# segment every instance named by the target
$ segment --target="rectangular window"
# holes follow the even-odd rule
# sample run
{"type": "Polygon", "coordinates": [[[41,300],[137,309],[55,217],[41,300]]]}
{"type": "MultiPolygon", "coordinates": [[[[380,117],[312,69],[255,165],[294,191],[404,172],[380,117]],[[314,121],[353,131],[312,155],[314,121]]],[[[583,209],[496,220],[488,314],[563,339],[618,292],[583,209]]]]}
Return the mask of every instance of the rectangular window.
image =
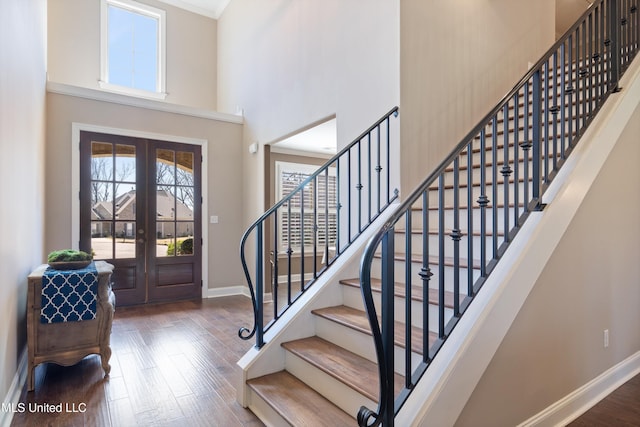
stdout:
{"type": "Polygon", "coordinates": [[[165,11],[129,0],[102,0],[101,57],[101,77],[100,86],[105,89],[137,96],[165,99],[165,11]]]}
{"type": "MultiPolygon", "coordinates": [[[[322,173],[307,183],[302,193],[298,193],[279,209],[279,240],[282,250],[292,249],[297,250],[304,244],[304,248],[312,248],[315,242],[316,247],[335,246],[337,229],[337,182],[335,168],[329,168],[326,173],[322,173]]],[[[276,197],[281,200],[293,191],[316,171],[317,167],[312,165],[282,162],[276,162],[276,197]]]]}

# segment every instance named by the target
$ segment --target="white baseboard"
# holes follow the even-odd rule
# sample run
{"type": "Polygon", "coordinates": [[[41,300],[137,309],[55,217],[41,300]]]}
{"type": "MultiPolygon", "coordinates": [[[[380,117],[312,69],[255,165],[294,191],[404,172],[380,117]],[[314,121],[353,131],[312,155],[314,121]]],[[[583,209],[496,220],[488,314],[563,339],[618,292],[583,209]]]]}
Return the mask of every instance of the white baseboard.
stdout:
{"type": "Polygon", "coordinates": [[[214,298],[228,296],[238,295],[242,295],[250,297],[249,289],[245,286],[230,286],[228,287],[224,287],[218,288],[208,289],[204,297],[207,298],[214,298]]]}
{"type": "Polygon", "coordinates": [[[521,424],[517,427],[544,426],[565,426],[583,414],[624,383],[640,373],[640,352],[637,352],[563,398],[521,424]]]}
{"type": "MultiPolygon", "coordinates": [[[[12,383],[5,397],[2,402],[6,407],[15,408],[17,407],[21,393],[26,381],[27,371],[27,349],[25,346],[20,358],[17,371],[14,376],[12,383]]],[[[0,410],[0,427],[9,427],[13,418],[13,411],[0,410]]]]}

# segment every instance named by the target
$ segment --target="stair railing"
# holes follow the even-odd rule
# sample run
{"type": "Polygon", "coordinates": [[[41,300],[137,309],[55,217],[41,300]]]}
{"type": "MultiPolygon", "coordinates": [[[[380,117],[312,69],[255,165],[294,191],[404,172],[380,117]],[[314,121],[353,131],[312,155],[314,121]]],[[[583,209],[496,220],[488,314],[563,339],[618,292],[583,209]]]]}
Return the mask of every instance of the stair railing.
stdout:
{"type": "Polygon", "coordinates": [[[398,132],[394,118],[399,114],[396,106],[311,175],[291,174],[288,178],[301,181],[297,187],[267,211],[247,229],[241,240],[240,255],[243,269],[251,295],[254,313],[254,324],[252,329],[242,327],[239,331],[240,338],[247,340],[255,336],[257,349],[264,345],[264,335],[288,309],[335,261],[352,243],[398,196],[398,190],[393,188],[392,158],[395,154],[390,142],[398,132]],[[254,260],[249,263],[247,250],[252,243],[254,260]],[[271,292],[271,302],[265,301],[265,295],[271,292]],[[269,263],[265,263],[265,255],[268,251],[269,263]]]}
{"type": "Polygon", "coordinates": [[[361,290],[372,330],[378,362],[380,385],[378,408],[374,411],[362,406],[358,414],[359,426],[394,426],[394,418],[532,210],[542,209],[541,197],[609,95],[617,91],[619,79],[637,53],[640,35],[636,0],[598,0],[585,13],[501,101],[458,145],[455,149],[401,204],[368,244],[361,260],[361,290]],[[376,257],[380,264],[382,287],[380,314],[376,309],[371,287],[372,265],[376,257]],[[394,311],[394,285],[404,287],[405,304],[398,314],[394,311]],[[394,376],[398,373],[404,376],[404,389],[394,394],[394,376]],[[404,357],[396,362],[393,351],[404,341],[404,357]],[[400,317],[405,324],[402,331],[395,328],[400,317]]]}

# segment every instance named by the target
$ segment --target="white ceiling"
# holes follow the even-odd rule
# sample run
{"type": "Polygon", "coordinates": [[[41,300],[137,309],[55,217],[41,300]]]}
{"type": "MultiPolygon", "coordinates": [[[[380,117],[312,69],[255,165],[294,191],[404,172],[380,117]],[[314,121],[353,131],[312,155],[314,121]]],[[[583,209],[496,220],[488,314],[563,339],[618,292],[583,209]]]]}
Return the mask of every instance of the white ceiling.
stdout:
{"type": "Polygon", "coordinates": [[[218,19],[230,1],[231,0],[158,0],[160,1],[195,13],[210,17],[214,19],[218,19]]]}
{"type": "Polygon", "coordinates": [[[331,119],[321,124],[287,138],[272,145],[272,148],[291,150],[334,155],[337,151],[337,140],[336,119],[331,119]]]}

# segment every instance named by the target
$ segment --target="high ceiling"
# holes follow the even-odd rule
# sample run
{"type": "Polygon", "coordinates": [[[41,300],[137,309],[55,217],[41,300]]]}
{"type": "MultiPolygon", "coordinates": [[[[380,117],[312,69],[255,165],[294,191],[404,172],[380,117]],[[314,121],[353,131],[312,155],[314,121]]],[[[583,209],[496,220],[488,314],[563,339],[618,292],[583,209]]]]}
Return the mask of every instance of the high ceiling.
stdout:
{"type": "Polygon", "coordinates": [[[196,13],[216,19],[218,19],[230,1],[231,0],[159,0],[165,3],[196,13]]]}

